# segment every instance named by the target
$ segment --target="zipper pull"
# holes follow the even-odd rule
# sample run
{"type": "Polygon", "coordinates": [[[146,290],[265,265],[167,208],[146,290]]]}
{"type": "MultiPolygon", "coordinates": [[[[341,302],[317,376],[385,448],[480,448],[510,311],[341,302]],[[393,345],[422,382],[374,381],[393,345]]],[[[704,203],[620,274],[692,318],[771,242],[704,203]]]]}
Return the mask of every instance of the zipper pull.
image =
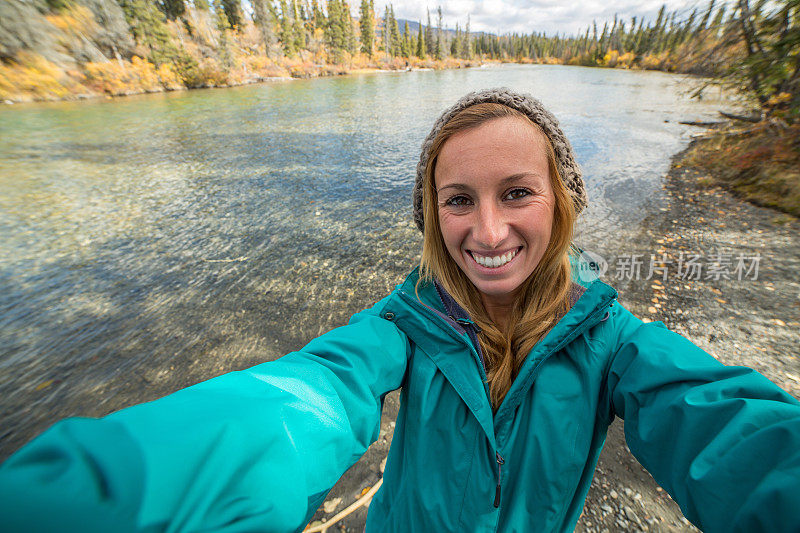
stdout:
{"type": "Polygon", "coordinates": [[[475,330],[476,333],[481,333],[482,330],[471,320],[466,318],[454,318],[454,320],[463,326],[467,326],[467,325],[471,327],[475,330]]]}
{"type": "Polygon", "coordinates": [[[502,465],[504,464],[504,460],[500,454],[496,451],[496,459],[498,466],[498,479],[496,487],[495,499],[494,500],[494,507],[498,509],[500,504],[501,484],[500,482],[501,478],[501,473],[502,465]]]}

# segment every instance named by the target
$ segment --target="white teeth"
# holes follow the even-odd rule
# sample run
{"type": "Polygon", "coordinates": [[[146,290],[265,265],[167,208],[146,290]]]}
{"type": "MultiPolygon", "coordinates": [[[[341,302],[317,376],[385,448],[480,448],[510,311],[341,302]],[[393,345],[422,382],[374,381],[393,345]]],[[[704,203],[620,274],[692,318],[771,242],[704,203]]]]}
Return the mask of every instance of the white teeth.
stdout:
{"type": "Polygon", "coordinates": [[[492,257],[479,255],[473,251],[472,255],[476,262],[485,267],[492,268],[497,268],[511,261],[518,251],[514,250],[501,255],[492,257]]]}

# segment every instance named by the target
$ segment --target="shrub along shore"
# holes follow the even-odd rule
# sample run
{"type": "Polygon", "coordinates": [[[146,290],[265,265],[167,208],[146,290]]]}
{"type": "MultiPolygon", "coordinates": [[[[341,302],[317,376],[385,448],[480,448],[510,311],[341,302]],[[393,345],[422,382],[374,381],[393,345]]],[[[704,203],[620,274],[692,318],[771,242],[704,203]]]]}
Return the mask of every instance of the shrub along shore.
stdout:
{"type": "Polygon", "coordinates": [[[765,120],[755,123],[731,122],[724,128],[712,132],[695,140],[685,154],[685,163],[706,172],[707,176],[699,181],[699,186],[720,186],[730,191],[738,197],[760,206],[772,208],[785,213],[790,218],[800,217],[800,124],[787,125],[779,122],[765,120]]]}
{"type": "Polygon", "coordinates": [[[230,87],[257,83],[374,72],[386,72],[421,69],[432,70],[467,68],[481,65],[481,61],[451,58],[440,60],[411,58],[407,59],[395,58],[383,61],[376,61],[364,56],[356,56],[347,64],[314,63],[311,59],[281,57],[274,60],[264,56],[246,56],[235,70],[221,70],[212,65],[199,70],[193,76],[193,82],[187,86],[172,66],[165,64],[157,67],[145,59],[135,56],[129,61],[125,60],[83,64],[81,70],[65,71],[42,57],[31,54],[22,54],[19,62],[9,65],[0,64],[0,103],[7,104],[47,101],[79,100],[103,97],[113,97],[191,89],[230,87]]]}

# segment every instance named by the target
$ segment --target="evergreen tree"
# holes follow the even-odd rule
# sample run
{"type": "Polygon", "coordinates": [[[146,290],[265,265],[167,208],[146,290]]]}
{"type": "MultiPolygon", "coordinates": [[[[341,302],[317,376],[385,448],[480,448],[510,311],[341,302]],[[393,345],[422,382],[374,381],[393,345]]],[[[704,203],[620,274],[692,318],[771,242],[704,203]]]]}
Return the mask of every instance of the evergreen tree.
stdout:
{"type": "Polygon", "coordinates": [[[800,95],[797,91],[800,85],[800,32],[795,24],[794,31],[790,31],[790,8],[795,7],[795,23],[800,14],[797,13],[797,2],[788,2],[777,15],[781,21],[776,24],[775,15],[766,18],[762,12],[765,2],[760,0],[750,7],[748,0],[739,0],[737,25],[745,45],[745,59],[729,70],[725,77],[740,87],[744,86],[756,98],[763,109],[768,109],[768,99],[785,91],[794,102],[796,117],[800,116],[800,95]],[[774,56],[779,49],[780,56],[790,52],[794,47],[794,61],[774,56]],[[787,68],[791,63],[795,63],[795,72],[790,77],[791,67],[787,68]],[[774,33],[778,33],[781,38],[775,38],[774,33]],[[780,28],[779,33],[774,30],[780,28]],[[787,76],[789,83],[785,83],[787,76]]]}
{"type": "Polygon", "coordinates": [[[329,0],[327,5],[328,11],[326,29],[326,37],[330,59],[335,63],[341,63],[344,59],[343,52],[346,45],[346,36],[343,30],[342,23],[342,6],[339,0],[329,0]]]}
{"type": "Polygon", "coordinates": [[[145,0],[117,0],[123,11],[135,41],[148,49],[148,60],[154,64],[159,65],[172,61],[178,54],[178,50],[172,42],[165,21],[165,16],[154,4],[145,0]]]}
{"type": "Polygon", "coordinates": [[[242,13],[241,0],[221,0],[223,10],[232,29],[238,31],[242,30],[243,15],[242,13]]]}
{"type": "Polygon", "coordinates": [[[280,0],[280,39],[284,53],[288,57],[293,57],[297,54],[296,41],[294,35],[294,26],[290,10],[285,0],[280,0]]]}
{"type": "Polygon", "coordinates": [[[389,13],[391,18],[390,27],[390,35],[392,55],[394,56],[398,56],[402,54],[402,46],[398,24],[394,14],[393,5],[390,2],[389,7],[389,13]]]}
{"type": "Polygon", "coordinates": [[[665,11],[666,7],[664,3],[659,10],[655,24],[647,33],[646,42],[644,49],[644,53],[658,53],[662,44],[663,30],[665,23],[665,11]]]}
{"type": "Polygon", "coordinates": [[[599,51],[599,54],[601,57],[605,55],[607,51],[607,44],[608,24],[609,23],[605,22],[603,28],[598,47],[599,51]]]}
{"type": "Polygon", "coordinates": [[[294,48],[299,51],[306,48],[305,22],[302,18],[296,0],[291,0],[292,30],[292,37],[294,40],[294,48]]]}
{"type": "Polygon", "coordinates": [[[427,52],[431,53],[435,53],[435,46],[433,32],[431,24],[430,13],[429,9],[427,9],[427,23],[425,31],[425,48],[427,52]]]}
{"type": "Polygon", "coordinates": [[[691,35],[693,30],[694,21],[698,12],[695,8],[690,14],[688,18],[684,24],[680,32],[680,36],[676,39],[681,43],[685,42],[691,35]]]}
{"type": "Polygon", "coordinates": [[[470,28],[470,18],[468,14],[468,17],[465,29],[464,42],[464,46],[463,48],[464,52],[462,57],[466,59],[472,59],[473,55],[473,47],[471,39],[470,28]]]}
{"type": "Polygon", "coordinates": [[[421,59],[425,59],[426,55],[426,51],[425,40],[423,28],[420,20],[417,38],[416,49],[415,55],[421,59]]]}
{"type": "Polygon", "coordinates": [[[384,49],[388,57],[392,57],[396,55],[394,47],[394,42],[392,38],[392,29],[395,25],[389,3],[385,7],[383,26],[383,37],[384,49]]]}
{"type": "Polygon", "coordinates": [[[615,44],[614,40],[616,35],[619,22],[617,14],[615,12],[613,24],[611,28],[607,37],[607,46],[609,50],[618,50],[618,48],[615,44]]]}
{"type": "Polygon", "coordinates": [[[225,12],[224,7],[221,0],[213,0],[213,5],[215,16],[215,21],[217,29],[221,32],[231,29],[230,22],[225,12]]]}
{"type": "Polygon", "coordinates": [[[59,12],[72,6],[74,0],[46,0],[45,2],[47,7],[54,12],[59,12]]]}
{"type": "Polygon", "coordinates": [[[251,4],[253,8],[253,16],[254,22],[261,35],[265,51],[267,56],[272,56],[272,47],[276,42],[275,25],[276,21],[269,0],[251,0],[251,4]]]}
{"type": "Polygon", "coordinates": [[[715,0],[710,0],[709,5],[697,29],[698,31],[705,30],[712,13],[715,6],[715,0]]]}
{"type": "Polygon", "coordinates": [[[381,26],[380,31],[380,36],[376,36],[376,45],[379,50],[391,57],[391,40],[389,6],[387,3],[384,7],[384,12],[382,17],[377,18],[377,24],[381,26]]]}
{"type": "Polygon", "coordinates": [[[217,27],[220,33],[220,38],[218,44],[218,53],[223,67],[227,70],[233,67],[233,59],[230,47],[230,41],[228,33],[231,27],[228,18],[221,0],[214,0],[214,8],[217,27]]]}
{"type": "Polygon", "coordinates": [[[312,12],[308,8],[308,0],[300,0],[298,4],[298,11],[300,19],[304,22],[304,32],[308,28],[308,24],[306,24],[310,22],[310,15],[308,15],[312,12]]]}
{"type": "Polygon", "coordinates": [[[208,0],[193,0],[193,4],[195,8],[200,10],[204,10],[206,11],[210,9],[210,5],[208,0]]]}
{"type": "Polygon", "coordinates": [[[726,5],[724,4],[720,6],[720,7],[712,22],[712,27],[717,32],[723,25],[724,18],[726,13],[726,5]]]}
{"type": "Polygon", "coordinates": [[[312,11],[314,20],[314,24],[316,28],[326,28],[327,22],[325,15],[322,9],[318,4],[317,0],[312,0],[312,11]]]}
{"type": "MultiPolygon", "coordinates": [[[[304,21],[304,25],[306,36],[306,47],[316,53],[319,51],[319,46],[317,19],[315,12],[316,9],[319,9],[316,0],[309,2],[309,0],[303,0],[303,5],[301,5],[301,16],[304,21]]],[[[322,25],[318,29],[323,30],[322,25]]]]}
{"type": "Polygon", "coordinates": [[[443,59],[444,55],[444,40],[442,24],[443,24],[442,17],[442,13],[441,4],[437,8],[437,30],[435,48],[435,58],[439,60],[443,59]]]}
{"type": "Polygon", "coordinates": [[[410,32],[409,28],[408,21],[405,21],[403,34],[402,41],[402,56],[407,58],[411,57],[412,53],[412,47],[410,37],[410,32]]]}
{"type": "Polygon", "coordinates": [[[726,32],[729,27],[725,22],[725,18],[727,7],[725,3],[722,4],[717,11],[712,20],[709,27],[709,34],[712,39],[724,38],[726,32]]]}
{"type": "Polygon", "coordinates": [[[629,51],[634,49],[635,29],[636,29],[637,17],[633,16],[631,19],[630,32],[626,36],[624,42],[624,46],[625,50],[629,51]]]}
{"type": "Polygon", "coordinates": [[[183,0],[158,0],[156,3],[160,9],[165,15],[168,20],[174,20],[184,15],[186,11],[186,6],[183,0]]]}
{"type": "Polygon", "coordinates": [[[646,42],[644,37],[645,33],[644,27],[644,16],[639,21],[639,23],[634,40],[633,46],[633,50],[638,58],[639,57],[642,56],[646,48],[646,42]]]}
{"type": "Polygon", "coordinates": [[[461,34],[458,22],[457,21],[455,31],[455,36],[451,43],[450,52],[451,56],[457,58],[461,57],[462,52],[461,45],[461,34]]]}
{"type": "Polygon", "coordinates": [[[357,52],[358,46],[353,25],[352,17],[349,5],[345,0],[341,0],[341,19],[340,23],[342,29],[344,44],[343,48],[352,56],[357,52]]]}
{"type": "Polygon", "coordinates": [[[362,0],[360,7],[360,20],[361,42],[361,51],[371,57],[374,52],[375,31],[373,5],[372,0],[362,0]]]}

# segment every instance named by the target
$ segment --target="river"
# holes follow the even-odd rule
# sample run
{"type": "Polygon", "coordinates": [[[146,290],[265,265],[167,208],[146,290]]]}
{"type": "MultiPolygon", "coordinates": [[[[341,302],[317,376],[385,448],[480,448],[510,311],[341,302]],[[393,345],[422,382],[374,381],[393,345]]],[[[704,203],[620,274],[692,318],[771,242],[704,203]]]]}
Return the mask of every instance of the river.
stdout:
{"type": "Polygon", "coordinates": [[[720,102],[690,100],[686,93],[695,81],[666,73],[573,67],[505,65],[461,70],[379,73],[73,103],[30,104],[0,108],[0,460],[56,419],[71,415],[95,416],[159,396],[220,373],[271,360],[346,320],[351,314],[384,296],[418,262],[421,239],[410,217],[410,193],[420,144],[439,112],[469,90],[503,85],[534,94],[557,115],[583,166],[591,206],[581,220],[576,242],[592,251],[618,250],[626,235],[660,204],[662,179],[672,155],[685,146],[692,128],[678,124],[679,120],[714,120],[720,102]]]}

